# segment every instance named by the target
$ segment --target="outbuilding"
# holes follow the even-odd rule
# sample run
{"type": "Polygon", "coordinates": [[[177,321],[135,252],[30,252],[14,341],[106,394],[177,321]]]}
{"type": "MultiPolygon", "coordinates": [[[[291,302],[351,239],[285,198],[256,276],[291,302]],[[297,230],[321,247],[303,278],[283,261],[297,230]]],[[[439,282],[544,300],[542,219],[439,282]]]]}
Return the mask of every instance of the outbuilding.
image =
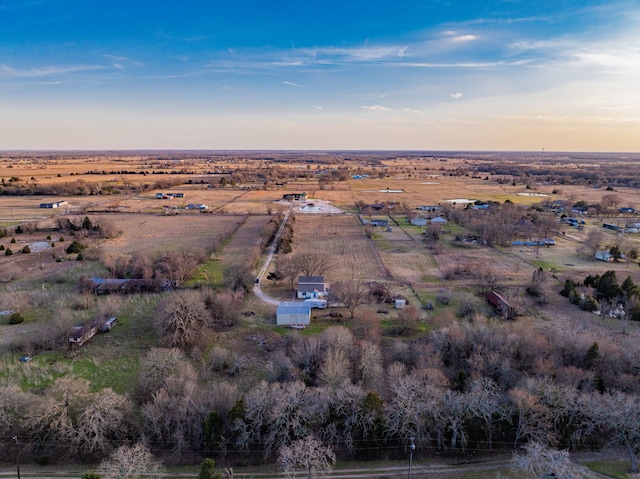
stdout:
{"type": "Polygon", "coordinates": [[[304,302],[299,302],[292,301],[288,302],[283,302],[278,305],[277,312],[276,324],[293,327],[303,327],[310,324],[311,310],[311,305],[304,302]]]}

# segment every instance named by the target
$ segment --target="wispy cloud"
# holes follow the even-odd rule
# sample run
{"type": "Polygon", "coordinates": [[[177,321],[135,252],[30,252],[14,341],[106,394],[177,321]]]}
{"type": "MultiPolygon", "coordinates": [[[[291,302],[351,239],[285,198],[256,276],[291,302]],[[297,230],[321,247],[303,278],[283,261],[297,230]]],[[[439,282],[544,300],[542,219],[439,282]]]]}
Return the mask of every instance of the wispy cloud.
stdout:
{"type": "Polygon", "coordinates": [[[303,86],[302,85],[287,81],[282,81],[283,84],[299,88],[303,88],[303,86]]]}
{"type": "Polygon", "coordinates": [[[457,100],[458,99],[462,98],[463,94],[464,93],[459,92],[455,92],[455,93],[450,94],[451,97],[457,100]]]}
{"type": "Polygon", "coordinates": [[[393,111],[393,109],[376,104],[377,105],[365,106],[361,106],[361,109],[363,109],[371,111],[382,112],[393,111]]]}
{"type": "Polygon", "coordinates": [[[108,54],[103,54],[103,57],[111,61],[113,65],[120,69],[124,69],[124,65],[131,66],[142,67],[143,63],[129,58],[124,56],[120,56],[108,54]]]}
{"type": "Polygon", "coordinates": [[[11,67],[5,64],[0,64],[0,77],[11,78],[35,78],[59,75],[78,72],[95,71],[105,68],[98,65],[82,65],[60,66],[46,66],[28,69],[19,69],[11,67]]]}
{"type": "Polygon", "coordinates": [[[312,105],[313,108],[319,111],[323,111],[324,107],[320,105],[312,105]]]}

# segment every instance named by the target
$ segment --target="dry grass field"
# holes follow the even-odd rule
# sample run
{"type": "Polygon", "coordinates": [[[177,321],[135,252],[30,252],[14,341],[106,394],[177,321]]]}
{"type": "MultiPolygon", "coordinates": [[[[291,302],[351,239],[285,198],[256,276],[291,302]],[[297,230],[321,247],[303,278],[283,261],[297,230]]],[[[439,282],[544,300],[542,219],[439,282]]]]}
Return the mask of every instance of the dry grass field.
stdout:
{"type": "MultiPolygon", "coordinates": [[[[346,164],[339,155],[267,155],[280,160],[275,163],[257,154],[199,154],[157,153],[103,154],[87,153],[11,156],[0,157],[0,178],[5,182],[18,177],[16,184],[31,185],[97,184],[115,187],[121,194],[58,196],[0,196],[0,226],[7,227],[32,219],[51,226],[60,214],[103,215],[105,211],[125,214],[105,214],[124,234],[118,238],[100,241],[100,247],[106,251],[126,254],[142,250],[194,247],[206,249],[233,230],[244,215],[257,213],[238,231],[226,249],[226,255],[238,255],[253,242],[267,215],[288,209],[288,204],[281,201],[283,194],[305,191],[310,199],[324,200],[348,213],[357,213],[356,202],[398,202],[411,208],[461,198],[531,205],[545,200],[564,199],[598,202],[608,191],[588,186],[537,184],[528,188],[521,181],[506,182],[491,174],[459,175],[456,170],[470,167],[470,161],[459,157],[418,158],[407,156],[386,157],[371,166],[365,155],[361,161],[353,160],[353,172],[376,170],[381,174],[320,185],[316,173],[323,167],[307,163],[308,158],[328,158],[343,169],[346,164]],[[233,188],[218,188],[218,179],[232,171],[267,170],[273,168],[296,176],[263,189],[250,185],[233,188]],[[158,179],[182,182],[176,186],[131,193],[137,184],[150,184],[158,179]],[[66,199],[69,205],[57,210],[39,208],[40,202],[66,199]],[[183,209],[189,203],[207,205],[209,215],[183,209]],[[183,193],[183,198],[157,199],[155,193],[183,193]]],[[[373,239],[368,239],[356,215],[296,215],[293,248],[295,252],[317,251],[326,253],[336,260],[327,276],[330,281],[354,277],[369,281],[392,279],[400,283],[434,285],[456,281],[462,284],[472,284],[474,280],[467,270],[478,270],[474,265],[488,265],[505,284],[525,283],[536,266],[564,275],[579,277],[590,272],[611,269],[640,278],[640,271],[635,264],[598,262],[579,256],[576,252],[589,229],[601,229],[601,219],[591,219],[585,232],[567,229],[565,237],[557,237],[557,245],[551,248],[469,249],[453,245],[451,237],[443,237],[438,254],[424,247],[418,229],[408,226],[405,219],[398,216],[391,232],[375,230],[373,239]],[[457,270],[461,273],[450,278],[452,270],[457,270]]],[[[62,267],[54,264],[55,248],[34,254],[0,258],[6,277],[15,277],[15,272],[28,271],[32,274],[62,267]]],[[[640,204],[640,192],[632,188],[615,188],[621,204],[632,206],[640,204]]],[[[607,231],[606,241],[611,244],[623,242],[640,247],[640,241],[631,234],[622,239],[607,231]]],[[[29,237],[17,237],[19,247],[46,239],[46,235],[35,233],[29,237]]],[[[8,245],[9,237],[0,240],[8,245]]]]}
{"type": "Polygon", "coordinates": [[[332,258],[331,267],[326,275],[328,282],[346,279],[357,278],[369,281],[384,278],[385,274],[378,259],[373,243],[366,236],[362,225],[356,215],[296,215],[294,225],[293,253],[302,253],[317,252],[325,254],[332,258]]]}
{"type": "Polygon", "coordinates": [[[151,252],[162,249],[177,249],[200,248],[206,251],[211,250],[214,245],[233,231],[242,220],[240,215],[183,214],[168,216],[149,214],[117,214],[100,216],[110,219],[123,233],[120,237],[102,240],[99,247],[108,252],[127,254],[140,251],[151,252]]]}

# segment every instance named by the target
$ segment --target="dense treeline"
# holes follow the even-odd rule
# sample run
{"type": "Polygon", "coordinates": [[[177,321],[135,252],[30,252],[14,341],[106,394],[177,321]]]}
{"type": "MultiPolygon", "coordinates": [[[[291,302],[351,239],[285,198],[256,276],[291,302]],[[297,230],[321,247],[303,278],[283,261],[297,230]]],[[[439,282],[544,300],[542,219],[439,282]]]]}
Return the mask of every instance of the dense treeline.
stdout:
{"type": "Polygon", "coordinates": [[[640,443],[640,416],[637,345],[605,341],[572,331],[541,333],[525,324],[494,322],[480,316],[461,322],[439,319],[451,325],[435,329],[428,337],[409,341],[384,339],[367,313],[355,319],[353,331],[343,326],[331,326],[318,336],[283,336],[261,331],[218,336],[236,323],[217,318],[225,311],[238,311],[240,296],[230,291],[225,298],[205,292],[176,293],[159,303],[154,315],[160,348],[153,348],[142,359],[135,388],[130,395],[117,394],[110,390],[92,391],[88,382],[67,376],[42,389],[26,392],[6,381],[0,389],[0,437],[21,436],[21,449],[30,459],[78,457],[87,461],[103,457],[124,441],[147,443],[156,453],[169,453],[181,458],[212,454],[225,463],[272,461],[283,447],[311,434],[333,448],[340,458],[392,457],[401,453],[409,438],[414,436],[422,454],[438,451],[456,454],[471,450],[508,450],[533,440],[556,447],[569,448],[617,443],[637,447],[640,443]]]}

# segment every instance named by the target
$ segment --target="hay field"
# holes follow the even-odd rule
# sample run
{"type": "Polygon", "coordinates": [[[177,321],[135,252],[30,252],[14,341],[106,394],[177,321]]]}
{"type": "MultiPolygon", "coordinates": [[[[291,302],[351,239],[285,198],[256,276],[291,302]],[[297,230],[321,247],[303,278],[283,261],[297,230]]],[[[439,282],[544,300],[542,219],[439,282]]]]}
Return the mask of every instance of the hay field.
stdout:
{"type": "Polygon", "coordinates": [[[242,216],[228,215],[218,215],[202,214],[165,216],[149,214],[107,214],[102,217],[109,219],[117,228],[122,230],[123,234],[118,238],[103,240],[100,245],[102,249],[108,252],[126,254],[138,251],[152,251],[162,249],[181,249],[194,247],[209,250],[216,242],[230,234],[242,220],[242,216]]]}
{"type": "Polygon", "coordinates": [[[333,282],[357,277],[362,280],[378,280],[384,277],[384,272],[380,266],[375,249],[372,243],[366,236],[362,225],[356,216],[348,215],[297,215],[294,222],[293,253],[321,253],[329,255],[332,259],[332,266],[325,276],[329,282],[333,282]]]}

